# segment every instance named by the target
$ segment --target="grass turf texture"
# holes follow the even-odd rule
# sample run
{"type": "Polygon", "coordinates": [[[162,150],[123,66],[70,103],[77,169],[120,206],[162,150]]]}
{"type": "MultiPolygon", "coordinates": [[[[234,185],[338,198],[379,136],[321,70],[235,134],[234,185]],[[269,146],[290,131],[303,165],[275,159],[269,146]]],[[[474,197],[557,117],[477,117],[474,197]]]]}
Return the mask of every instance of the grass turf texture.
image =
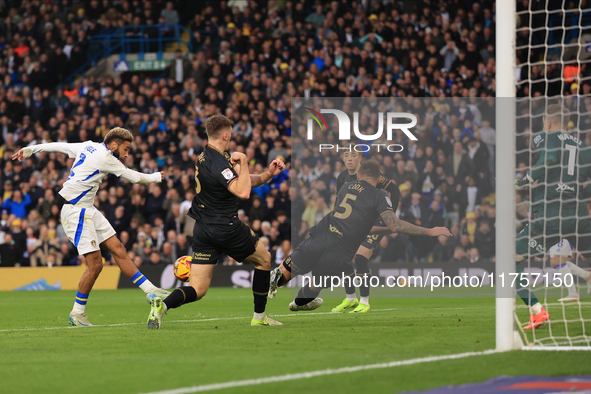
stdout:
{"type": "MultiPolygon", "coordinates": [[[[288,291],[281,292],[267,305],[270,315],[291,314],[295,316],[276,317],[286,325],[279,327],[250,327],[252,296],[248,289],[211,289],[204,300],[169,312],[159,331],[148,330],[145,323],[150,308],[140,290],[92,291],[87,309],[91,323],[96,325],[130,323],[142,323],[107,327],[67,328],[67,316],[72,307],[74,292],[0,292],[0,331],[0,336],[2,393],[57,393],[70,392],[93,393],[137,393],[343,367],[491,349],[494,345],[494,299],[371,299],[373,309],[397,308],[389,311],[375,311],[364,315],[291,313],[286,307],[291,299],[288,291]],[[199,320],[203,321],[170,322],[174,320],[199,320]],[[41,328],[65,327],[47,330],[41,328]]],[[[444,385],[483,381],[498,375],[572,375],[589,373],[588,352],[516,352],[505,353],[320,377],[301,380],[219,390],[215,392],[224,393],[299,392],[304,390],[308,393],[350,392],[392,393],[407,390],[419,390],[444,385]]],[[[317,312],[329,312],[339,301],[330,298],[317,312]]],[[[520,309],[520,319],[526,319],[527,310],[520,309]]],[[[541,335],[546,326],[536,332],[541,335]]]]}

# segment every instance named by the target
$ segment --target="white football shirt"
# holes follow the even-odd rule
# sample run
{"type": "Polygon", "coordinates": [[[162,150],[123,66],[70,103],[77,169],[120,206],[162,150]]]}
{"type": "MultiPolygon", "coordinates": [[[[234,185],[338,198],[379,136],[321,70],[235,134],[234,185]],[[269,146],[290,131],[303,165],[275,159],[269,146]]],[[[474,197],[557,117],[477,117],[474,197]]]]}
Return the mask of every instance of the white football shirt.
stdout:
{"type": "Polygon", "coordinates": [[[98,143],[89,141],[81,143],[51,143],[32,146],[23,149],[23,156],[28,157],[39,152],[59,152],[66,153],[71,158],[76,159],[71,169],[70,174],[59,193],[63,198],[71,204],[83,208],[89,208],[93,206],[95,196],[102,180],[106,175],[111,174],[121,177],[133,183],[142,183],[161,182],[161,173],[143,174],[129,169],[118,159],[113,154],[107,147],[105,143],[98,143]]]}

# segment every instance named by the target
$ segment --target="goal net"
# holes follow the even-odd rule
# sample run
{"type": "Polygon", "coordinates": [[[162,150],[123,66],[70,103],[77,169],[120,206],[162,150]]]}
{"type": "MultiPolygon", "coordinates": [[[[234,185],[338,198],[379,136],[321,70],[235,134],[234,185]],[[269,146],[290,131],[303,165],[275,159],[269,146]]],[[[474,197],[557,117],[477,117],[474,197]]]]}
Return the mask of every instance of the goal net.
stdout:
{"type": "MultiPolygon", "coordinates": [[[[498,174],[497,195],[514,208],[502,214],[512,213],[514,235],[517,240],[515,252],[525,258],[514,267],[521,285],[514,288],[516,293],[513,314],[516,332],[520,334],[524,349],[591,349],[591,297],[587,294],[591,256],[591,227],[589,223],[591,204],[591,186],[588,187],[591,161],[591,128],[591,7],[587,1],[544,1],[518,0],[512,4],[516,18],[514,45],[497,37],[497,61],[514,48],[514,61],[511,74],[497,64],[497,87],[509,89],[499,81],[511,79],[515,96],[498,91],[497,96],[505,96],[513,103],[515,114],[511,130],[515,130],[515,137],[502,139],[499,135],[497,151],[513,144],[512,175],[507,168],[498,174]],[[531,316],[540,312],[540,306],[551,316],[540,328],[531,329],[531,316]],[[511,193],[515,196],[503,197],[509,175],[520,181],[522,189],[511,193]]],[[[500,261],[497,267],[500,274],[509,268],[500,261]]],[[[496,3],[503,8],[514,0],[501,1],[496,3]]],[[[498,108],[506,105],[498,102],[498,108]]]]}

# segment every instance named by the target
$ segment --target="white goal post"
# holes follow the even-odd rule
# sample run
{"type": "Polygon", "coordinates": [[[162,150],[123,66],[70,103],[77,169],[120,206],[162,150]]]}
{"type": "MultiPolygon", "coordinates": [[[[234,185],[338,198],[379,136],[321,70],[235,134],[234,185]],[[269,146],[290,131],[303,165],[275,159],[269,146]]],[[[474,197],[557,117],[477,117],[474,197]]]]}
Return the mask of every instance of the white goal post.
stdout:
{"type": "MultiPolygon", "coordinates": [[[[516,93],[515,77],[516,0],[496,0],[496,61],[496,175],[495,189],[497,210],[496,219],[496,274],[497,278],[503,273],[507,276],[516,270],[515,259],[515,236],[514,232],[515,194],[515,174],[516,162],[515,158],[516,144],[515,132],[516,124],[515,106],[511,105],[516,93]]],[[[520,346],[519,337],[515,330],[514,314],[515,304],[515,297],[507,297],[507,291],[496,285],[496,314],[495,318],[496,350],[510,350],[520,346]]]]}

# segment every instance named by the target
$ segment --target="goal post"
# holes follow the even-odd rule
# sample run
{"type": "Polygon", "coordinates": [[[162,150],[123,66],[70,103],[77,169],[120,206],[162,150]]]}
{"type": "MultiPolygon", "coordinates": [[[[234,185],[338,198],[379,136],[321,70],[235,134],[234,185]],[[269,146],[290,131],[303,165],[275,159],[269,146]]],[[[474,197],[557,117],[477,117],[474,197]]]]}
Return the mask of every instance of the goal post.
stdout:
{"type": "MultiPolygon", "coordinates": [[[[516,94],[515,75],[515,67],[516,9],[515,0],[497,0],[496,7],[496,110],[496,180],[495,185],[497,213],[496,218],[496,276],[504,274],[506,278],[510,273],[514,273],[516,269],[515,262],[515,236],[514,231],[515,197],[515,186],[516,118],[514,100],[516,94]]],[[[496,350],[510,350],[518,347],[519,343],[516,333],[514,320],[515,298],[512,291],[510,292],[497,285],[496,287],[495,330],[496,350]]]]}

